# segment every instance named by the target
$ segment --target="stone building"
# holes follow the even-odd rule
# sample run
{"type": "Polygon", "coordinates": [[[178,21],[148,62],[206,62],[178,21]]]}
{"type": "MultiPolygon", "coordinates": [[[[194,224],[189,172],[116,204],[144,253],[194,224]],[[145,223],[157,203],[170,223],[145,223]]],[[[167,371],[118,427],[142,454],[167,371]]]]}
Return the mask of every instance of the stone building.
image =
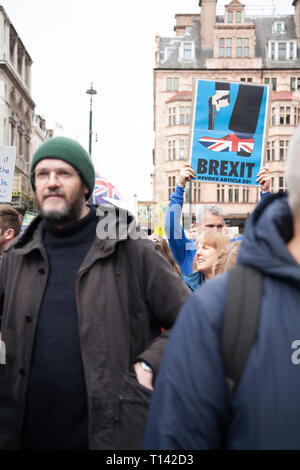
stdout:
{"type": "Polygon", "coordinates": [[[30,197],[31,191],[29,181],[29,170],[31,151],[31,142],[32,122],[35,105],[31,96],[31,70],[32,62],[31,58],[4,9],[1,5],[0,8],[0,123],[0,145],[16,146],[17,152],[12,204],[23,213],[30,205],[30,197]]]}
{"type": "MultiPolygon", "coordinates": [[[[272,90],[271,96],[270,119],[265,160],[265,165],[270,169],[272,192],[285,188],[284,171],[287,146],[300,120],[300,0],[290,1],[295,8],[294,15],[262,15],[248,16],[247,6],[236,0],[232,1],[226,5],[223,15],[217,15],[217,0],[199,0],[200,14],[176,14],[175,37],[156,37],[156,66],[154,70],[154,119],[155,141],[153,156],[154,169],[153,178],[154,201],[167,201],[175,187],[180,168],[189,160],[189,136],[191,120],[192,96],[192,82],[195,77],[210,80],[248,82],[255,84],[269,84],[272,90]]],[[[258,187],[194,182],[192,186],[193,213],[197,212],[197,205],[217,203],[224,208],[230,225],[238,225],[242,228],[245,220],[259,199],[259,191],[258,187]]],[[[185,212],[189,208],[185,205],[185,212]]]]}

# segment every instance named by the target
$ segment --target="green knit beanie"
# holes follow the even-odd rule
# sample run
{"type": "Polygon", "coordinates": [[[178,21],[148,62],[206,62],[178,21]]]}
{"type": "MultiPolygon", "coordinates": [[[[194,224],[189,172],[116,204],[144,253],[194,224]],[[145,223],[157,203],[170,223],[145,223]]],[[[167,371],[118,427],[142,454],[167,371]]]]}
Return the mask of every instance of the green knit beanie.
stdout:
{"type": "Polygon", "coordinates": [[[95,188],[95,172],[93,164],[89,155],[83,147],[77,142],[71,139],[64,137],[55,137],[44,142],[38,149],[33,156],[31,163],[30,174],[31,172],[31,184],[34,191],[35,191],[33,171],[38,162],[44,159],[60,159],[72,165],[79,173],[81,178],[89,190],[89,194],[87,196],[87,200],[95,188]]]}

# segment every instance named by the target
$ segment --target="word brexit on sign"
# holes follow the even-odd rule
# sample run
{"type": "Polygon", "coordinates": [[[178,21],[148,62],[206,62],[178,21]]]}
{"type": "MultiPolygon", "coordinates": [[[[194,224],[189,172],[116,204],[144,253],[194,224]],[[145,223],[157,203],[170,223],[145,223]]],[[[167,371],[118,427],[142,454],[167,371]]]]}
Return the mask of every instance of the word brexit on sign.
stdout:
{"type": "Polygon", "coordinates": [[[255,166],[255,163],[223,160],[218,161],[213,159],[209,160],[199,158],[197,168],[198,180],[208,181],[229,182],[239,184],[251,184],[253,170],[255,166]]]}
{"type": "Polygon", "coordinates": [[[14,175],[15,168],[16,152],[16,147],[4,146],[0,146],[0,202],[11,202],[12,196],[12,191],[14,175]]]}

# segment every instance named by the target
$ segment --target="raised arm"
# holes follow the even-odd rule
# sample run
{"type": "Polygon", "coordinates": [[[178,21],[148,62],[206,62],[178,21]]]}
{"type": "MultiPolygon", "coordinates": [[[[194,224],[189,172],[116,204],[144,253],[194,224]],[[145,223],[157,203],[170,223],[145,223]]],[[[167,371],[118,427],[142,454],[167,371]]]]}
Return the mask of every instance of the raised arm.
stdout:
{"type": "Polygon", "coordinates": [[[187,244],[189,243],[189,239],[186,237],[184,229],[181,224],[181,217],[186,183],[195,178],[195,173],[190,164],[185,163],[180,172],[175,192],[171,196],[165,219],[165,229],[171,250],[174,258],[181,268],[185,260],[187,244]]]}

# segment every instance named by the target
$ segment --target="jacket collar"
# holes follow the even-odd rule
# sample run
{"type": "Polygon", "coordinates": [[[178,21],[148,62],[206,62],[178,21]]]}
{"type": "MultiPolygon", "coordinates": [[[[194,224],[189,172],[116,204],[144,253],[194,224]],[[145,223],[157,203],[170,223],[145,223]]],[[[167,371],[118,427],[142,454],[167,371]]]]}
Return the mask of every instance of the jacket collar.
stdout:
{"type": "MultiPolygon", "coordinates": [[[[86,267],[92,263],[97,259],[106,258],[114,252],[118,243],[122,242],[128,238],[136,229],[136,224],[135,219],[132,214],[123,209],[117,208],[111,205],[102,205],[97,207],[98,224],[95,236],[95,240],[89,251],[82,267],[86,267]],[[104,229],[107,227],[106,232],[104,229]]],[[[13,240],[5,251],[9,252],[10,250],[14,249],[15,254],[22,255],[26,255],[35,250],[44,251],[43,238],[43,219],[39,214],[31,223],[22,235],[13,240]]],[[[141,236],[144,238],[143,232],[140,232],[141,236]]]]}

